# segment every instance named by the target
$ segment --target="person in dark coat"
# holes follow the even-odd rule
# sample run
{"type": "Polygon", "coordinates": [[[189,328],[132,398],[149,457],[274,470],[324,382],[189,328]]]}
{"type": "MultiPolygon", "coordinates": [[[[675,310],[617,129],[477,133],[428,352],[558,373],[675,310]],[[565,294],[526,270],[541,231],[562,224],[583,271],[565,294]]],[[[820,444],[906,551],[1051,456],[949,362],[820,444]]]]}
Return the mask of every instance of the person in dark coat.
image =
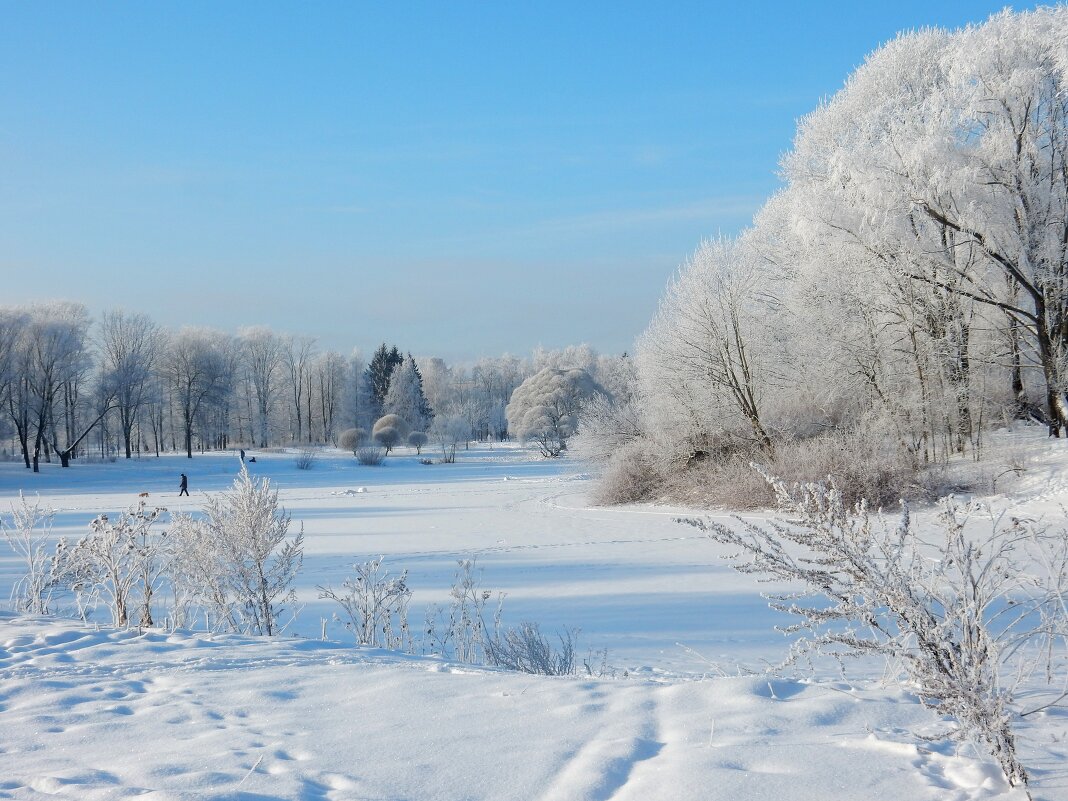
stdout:
{"type": "Polygon", "coordinates": [[[240,449],[240,458],[241,462],[245,462],[245,453],[244,449],[240,449]]]}
{"type": "Polygon", "coordinates": [[[180,477],[180,489],[179,496],[185,495],[189,497],[188,486],[188,480],[186,474],[182,473],[180,477]]]}

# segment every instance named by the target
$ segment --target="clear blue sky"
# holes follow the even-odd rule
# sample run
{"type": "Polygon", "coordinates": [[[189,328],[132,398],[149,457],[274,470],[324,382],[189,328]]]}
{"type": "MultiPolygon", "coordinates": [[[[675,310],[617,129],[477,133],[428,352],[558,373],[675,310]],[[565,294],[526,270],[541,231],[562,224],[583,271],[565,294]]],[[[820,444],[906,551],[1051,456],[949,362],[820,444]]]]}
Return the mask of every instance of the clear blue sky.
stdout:
{"type": "Polygon", "coordinates": [[[203,324],[229,329],[256,323],[317,336],[326,347],[370,349],[384,339],[414,353],[457,359],[586,341],[606,353],[626,350],[648,322],[667,277],[704,236],[738,231],[777,186],[777,159],[790,146],[796,119],[838,88],[866,54],[902,29],[980,21],[1003,6],[996,2],[854,2],[845,3],[404,3],[0,3],[0,305],[53,297],[85,301],[95,313],[113,305],[147,312],[164,325],[203,324]]]}

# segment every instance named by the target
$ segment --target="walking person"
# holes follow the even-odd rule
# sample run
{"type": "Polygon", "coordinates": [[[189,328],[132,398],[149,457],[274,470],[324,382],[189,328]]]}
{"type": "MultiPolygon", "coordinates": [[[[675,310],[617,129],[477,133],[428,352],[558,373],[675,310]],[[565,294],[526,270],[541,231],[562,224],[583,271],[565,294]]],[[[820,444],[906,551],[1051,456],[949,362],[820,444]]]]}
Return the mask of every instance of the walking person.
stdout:
{"type": "Polygon", "coordinates": [[[244,449],[240,449],[240,459],[243,464],[245,461],[245,453],[244,449]]]}
{"type": "Polygon", "coordinates": [[[189,496],[188,487],[188,480],[186,474],[182,473],[180,477],[180,488],[179,497],[183,496],[181,495],[189,496]]]}

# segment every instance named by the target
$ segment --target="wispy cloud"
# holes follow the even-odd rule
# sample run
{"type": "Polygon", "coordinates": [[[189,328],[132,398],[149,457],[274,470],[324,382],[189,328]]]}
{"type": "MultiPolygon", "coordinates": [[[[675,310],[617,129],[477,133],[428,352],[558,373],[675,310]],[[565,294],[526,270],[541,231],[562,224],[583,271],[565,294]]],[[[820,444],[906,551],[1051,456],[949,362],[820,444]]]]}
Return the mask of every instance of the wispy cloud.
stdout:
{"type": "Polygon", "coordinates": [[[622,229],[651,228],[693,221],[707,221],[710,225],[720,218],[748,217],[755,213],[766,198],[760,195],[715,198],[668,206],[605,210],[575,215],[540,220],[509,232],[515,235],[577,235],[622,229]]]}

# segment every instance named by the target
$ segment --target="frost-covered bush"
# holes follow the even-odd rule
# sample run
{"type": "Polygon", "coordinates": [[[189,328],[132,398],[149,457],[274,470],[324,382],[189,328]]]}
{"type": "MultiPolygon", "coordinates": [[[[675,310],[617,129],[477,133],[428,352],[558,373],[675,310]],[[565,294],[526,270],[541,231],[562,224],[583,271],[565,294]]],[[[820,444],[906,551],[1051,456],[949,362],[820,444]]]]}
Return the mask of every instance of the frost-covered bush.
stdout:
{"type": "Polygon", "coordinates": [[[329,586],[318,586],[319,598],[332,600],[340,605],[347,618],[346,627],[352,631],[359,645],[408,651],[412,651],[412,639],[408,624],[408,606],[412,593],[407,584],[407,571],[392,577],[384,566],[383,557],[363,563],[353,564],[354,575],[343,582],[343,589],[340,593],[329,586]]]}
{"type": "Polygon", "coordinates": [[[568,440],[577,430],[581,405],[595,394],[605,394],[603,390],[586,371],[579,369],[564,370],[547,367],[523,382],[513,393],[506,410],[509,431],[523,442],[535,442],[545,457],[556,457],[566,448],[568,440]]]}
{"type": "Polygon", "coordinates": [[[16,611],[34,614],[48,614],[52,583],[50,572],[50,559],[46,549],[54,518],[55,511],[42,509],[39,497],[31,503],[20,490],[18,503],[12,503],[10,519],[6,521],[0,516],[0,531],[9,545],[24,563],[24,575],[15,582],[11,592],[11,600],[16,611]]]}
{"type": "Polygon", "coordinates": [[[377,439],[379,432],[390,427],[397,432],[398,441],[402,440],[407,436],[410,431],[410,427],[407,421],[396,414],[387,414],[377,420],[372,429],[372,438],[377,439]]]}
{"type": "Polygon", "coordinates": [[[417,456],[421,454],[421,448],[427,444],[428,440],[428,435],[423,432],[411,432],[408,436],[407,441],[410,446],[416,448],[417,452],[417,456]]]}
{"type": "Polygon", "coordinates": [[[153,527],[166,510],[162,508],[148,508],[142,500],[113,520],[106,514],[99,515],[89,525],[90,532],[72,546],[64,538],[58,543],[51,564],[51,581],[75,591],[81,610],[101,600],[108,606],[114,626],[129,625],[132,604],[138,605],[138,626],[153,626],[152,601],[173,556],[173,547],[165,532],[153,527]]]}
{"type": "Polygon", "coordinates": [[[356,452],[356,456],[358,463],[364,466],[378,466],[382,464],[386,453],[384,449],[373,445],[369,445],[359,447],[356,452]]]}
{"type": "MultiPolygon", "coordinates": [[[[481,587],[481,571],[477,570],[475,559],[458,561],[450,593],[449,607],[429,606],[426,611],[423,641],[424,650],[470,664],[492,664],[491,647],[492,634],[485,621],[485,606],[493,594],[481,587]]],[[[499,621],[501,596],[499,596],[498,611],[494,621],[499,621]]]]}
{"type": "Polygon", "coordinates": [[[340,448],[351,451],[355,454],[356,450],[367,439],[367,433],[364,429],[358,428],[350,428],[341,432],[339,436],[338,443],[340,448]]]}
{"type": "Polygon", "coordinates": [[[598,504],[614,504],[638,502],[652,500],[663,489],[663,478],[660,472],[660,468],[651,454],[651,444],[644,440],[636,439],[622,445],[612,453],[607,463],[603,467],[592,494],[592,500],[598,504]]]}
{"type": "Polygon", "coordinates": [[[499,632],[489,643],[489,652],[494,665],[518,672],[554,676],[573,675],[576,671],[575,651],[577,632],[569,629],[558,635],[560,643],[557,648],[541,632],[537,623],[522,622],[519,626],[499,632]]]}
{"type": "Polygon", "coordinates": [[[493,593],[481,587],[481,576],[474,559],[458,561],[448,606],[430,605],[426,610],[424,627],[421,635],[413,636],[408,619],[408,607],[412,593],[407,582],[407,570],[392,576],[381,558],[353,565],[354,575],[345,580],[340,591],[320,584],[319,598],[333,601],[341,607],[346,627],[353,632],[357,645],[385,648],[413,653],[418,649],[464,663],[493,665],[516,671],[546,675],[570,675],[576,672],[575,650],[577,631],[565,628],[557,646],[542,634],[537,623],[525,622],[514,628],[505,629],[500,625],[504,594],[498,594],[497,608],[491,623],[487,624],[485,607],[493,593]]]}
{"type": "Polygon", "coordinates": [[[762,525],[742,520],[730,526],[711,520],[685,520],[733,549],[736,570],[801,586],[802,592],[770,595],[770,606],[800,619],[785,632],[802,635],[794,644],[788,663],[804,655],[878,656],[913,685],[924,704],[957,722],[957,736],[983,744],[1001,767],[1010,785],[1027,787],[1028,775],[1017,754],[1013,722],[1023,712],[1012,688],[1037,674],[1059,684],[1040,707],[1063,700],[1068,615],[1063,600],[1068,571],[1068,542],[1064,531],[1051,533],[1013,518],[1007,525],[996,519],[988,536],[976,539],[966,530],[969,514],[975,511],[948,498],[942,502],[939,535],[926,542],[905,507],[895,528],[889,527],[862,503],[850,508],[834,485],[806,484],[792,488],[770,475],[767,479],[788,519],[762,525]]]}
{"type": "Polygon", "coordinates": [[[190,563],[182,568],[190,584],[186,591],[211,610],[217,622],[235,631],[272,636],[280,632],[279,619],[288,604],[295,603],[294,581],[301,568],[303,555],[303,531],[289,537],[290,517],[278,503],[278,493],[266,478],[252,478],[243,466],[230,491],[208,496],[202,521],[186,519],[182,528],[187,538],[181,559],[190,563]]]}
{"type": "Polygon", "coordinates": [[[803,440],[794,440],[781,444],[767,466],[769,472],[790,483],[808,483],[824,481],[830,476],[846,504],[851,506],[863,500],[875,508],[893,508],[902,500],[935,500],[942,491],[945,480],[944,464],[922,465],[914,455],[892,441],[860,431],[839,431],[803,440]]]}
{"type": "Polygon", "coordinates": [[[295,461],[295,466],[301,470],[309,470],[314,466],[316,459],[316,452],[309,448],[303,448],[298,454],[295,461]]]}
{"type": "Polygon", "coordinates": [[[393,448],[400,442],[401,438],[400,432],[396,429],[392,427],[387,426],[385,427],[377,428],[373,436],[374,441],[384,449],[386,454],[390,453],[393,448]]]}

